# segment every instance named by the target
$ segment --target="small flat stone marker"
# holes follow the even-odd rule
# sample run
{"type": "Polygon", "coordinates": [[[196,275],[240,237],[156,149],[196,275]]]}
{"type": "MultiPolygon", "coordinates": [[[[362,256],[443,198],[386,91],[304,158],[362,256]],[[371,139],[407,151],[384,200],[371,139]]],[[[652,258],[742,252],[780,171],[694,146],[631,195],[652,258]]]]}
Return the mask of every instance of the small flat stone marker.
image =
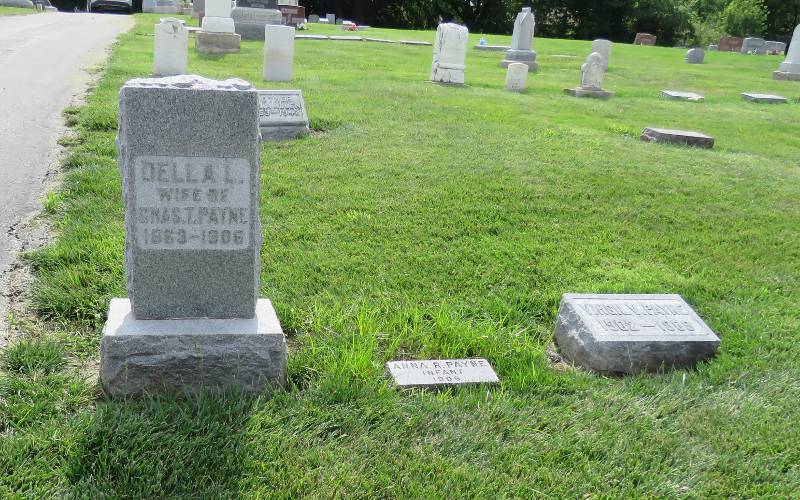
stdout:
{"type": "Polygon", "coordinates": [[[570,362],[599,373],[630,373],[655,372],[672,368],[689,368],[714,355],[720,344],[720,339],[678,294],[564,294],[558,310],[555,339],[562,353],[570,362]]]}
{"type": "Polygon", "coordinates": [[[665,143],[683,145],[709,149],[713,148],[715,141],[713,137],[694,131],[687,131],[650,127],[646,127],[642,133],[641,140],[650,142],[665,143]]]}
{"type": "Polygon", "coordinates": [[[398,41],[385,39],[365,37],[364,39],[365,41],[381,43],[397,44],[401,43],[398,41]]]}
{"type": "Polygon", "coordinates": [[[473,46],[474,49],[484,51],[506,51],[510,49],[510,46],[496,45],[483,45],[477,44],[473,46]]]}
{"type": "Polygon", "coordinates": [[[295,34],[295,39],[306,40],[328,40],[329,38],[328,36],[322,35],[315,35],[297,34],[296,36],[295,34]]]}
{"type": "Polygon", "coordinates": [[[263,141],[277,141],[301,137],[309,133],[308,117],[301,90],[258,90],[259,104],[259,125],[263,141]]]}
{"type": "Polygon", "coordinates": [[[666,98],[672,100],[684,100],[696,102],[700,102],[704,101],[704,96],[693,92],[674,91],[668,90],[661,91],[661,95],[666,98]]]}
{"type": "Polygon", "coordinates": [[[742,97],[746,100],[753,102],[761,103],[776,104],[783,104],[788,103],[788,99],[785,97],[777,95],[764,94],[756,93],[741,93],[742,97]]]}
{"type": "Polygon", "coordinates": [[[403,388],[447,386],[457,386],[477,384],[491,384],[498,383],[499,379],[489,362],[485,359],[452,359],[448,360],[393,361],[385,363],[387,371],[397,386],[403,388]]]}
{"type": "Polygon", "coordinates": [[[364,37],[356,36],[336,35],[332,35],[328,38],[331,40],[344,41],[363,41],[364,37]]]}
{"type": "Polygon", "coordinates": [[[405,45],[424,46],[432,46],[433,44],[429,42],[422,41],[408,40],[401,40],[400,43],[405,45]]]}

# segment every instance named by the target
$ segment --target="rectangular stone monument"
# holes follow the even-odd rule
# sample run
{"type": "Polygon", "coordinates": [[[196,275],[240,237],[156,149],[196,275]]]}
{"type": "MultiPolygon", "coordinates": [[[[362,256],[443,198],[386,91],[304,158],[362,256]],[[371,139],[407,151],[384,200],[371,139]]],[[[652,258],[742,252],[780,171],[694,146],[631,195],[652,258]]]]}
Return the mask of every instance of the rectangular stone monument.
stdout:
{"type": "Polygon", "coordinates": [[[468,31],[466,27],[451,23],[445,23],[438,25],[433,54],[433,59],[430,76],[431,82],[448,84],[463,85],[465,81],[465,62],[468,40],[468,31]]]}
{"type": "Polygon", "coordinates": [[[740,52],[743,44],[743,39],[738,37],[733,37],[727,36],[720,39],[718,46],[719,51],[736,52],[740,52]]]}
{"type": "Polygon", "coordinates": [[[328,24],[333,25],[334,25],[336,21],[336,17],[335,14],[326,14],[326,20],[328,24]]]}
{"type": "Polygon", "coordinates": [[[235,27],[235,32],[240,35],[242,39],[251,40],[263,40],[265,35],[265,27],[274,25],[281,26],[281,14],[279,10],[247,7],[237,7],[232,10],[231,14],[235,27]]]}
{"type": "Polygon", "coordinates": [[[704,96],[693,92],[687,92],[667,90],[661,91],[661,95],[666,98],[672,100],[683,100],[696,102],[700,102],[704,101],[704,96]]]}
{"type": "Polygon", "coordinates": [[[305,22],[305,6],[278,5],[278,9],[281,13],[282,19],[282,24],[297,27],[305,22]]]}
{"type": "Polygon", "coordinates": [[[396,386],[403,388],[431,388],[439,386],[457,386],[481,384],[495,384],[500,381],[490,363],[485,359],[449,359],[446,360],[392,361],[386,363],[387,372],[392,379],[396,386]]]}
{"type": "Polygon", "coordinates": [[[786,49],[786,44],[782,42],[776,41],[766,41],[764,46],[765,50],[768,55],[780,55],[784,53],[786,49]]]}
{"type": "Polygon", "coordinates": [[[263,9],[278,10],[278,0],[236,0],[236,7],[254,8],[263,9]]]}
{"type": "Polygon", "coordinates": [[[187,68],[188,34],[184,21],[172,18],[162,19],[155,27],[154,56],[154,64],[153,75],[158,76],[168,76],[185,74],[187,68]]]}
{"type": "Polygon", "coordinates": [[[309,24],[310,23],[319,23],[320,18],[319,15],[313,14],[308,17],[309,24]]]}
{"type": "Polygon", "coordinates": [[[241,36],[235,32],[235,25],[231,15],[231,0],[205,0],[205,14],[201,22],[202,30],[195,35],[195,48],[199,53],[208,54],[216,54],[239,53],[241,44],[241,36]]]}
{"type": "Polygon", "coordinates": [[[744,99],[749,101],[758,103],[777,104],[784,104],[788,103],[788,99],[785,97],[777,95],[766,94],[747,92],[741,94],[744,99]]]}
{"type": "Polygon", "coordinates": [[[744,39],[742,44],[741,51],[742,54],[747,54],[766,55],[766,41],[761,38],[749,37],[744,39]]]}
{"type": "Polygon", "coordinates": [[[295,33],[295,28],[290,26],[265,26],[265,33],[263,79],[266,81],[291,81],[294,55],[295,33]]]}
{"type": "Polygon", "coordinates": [[[640,136],[641,140],[650,142],[665,143],[711,149],[715,143],[715,138],[698,132],[658,128],[652,127],[646,127],[640,136]]]}
{"type": "Polygon", "coordinates": [[[309,133],[308,117],[303,96],[301,90],[259,90],[259,123],[262,141],[277,141],[301,137],[309,133]]]}
{"type": "Polygon", "coordinates": [[[241,80],[214,81],[190,74],[176,77],[129,80],[120,91],[118,146],[125,206],[126,249],[125,254],[126,285],[129,298],[113,300],[101,343],[101,382],[113,395],[175,389],[220,388],[232,385],[256,390],[272,382],[283,382],[285,367],[285,339],[269,300],[258,300],[261,230],[259,215],[260,162],[258,93],[250,84],[241,80]]]}
{"type": "Polygon", "coordinates": [[[562,355],[569,361],[584,368],[601,373],[628,373],[657,372],[674,368],[689,368],[714,355],[720,344],[720,339],[679,295],[667,294],[638,295],[598,294],[564,294],[558,310],[555,339],[562,355]]]}
{"type": "Polygon", "coordinates": [[[792,39],[785,60],[780,65],[778,70],[773,73],[773,77],[777,80],[785,80],[800,81],[800,24],[794,30],[792,39]]]}
{"type": "Polygon", "coordinates": [[[645,45],[652,46],[656,45],[657,37],[654,35],[647,33],[637,33],[634,41],[634,45],[645,45]]]}
{"type": "Polygon", "coordinates": [[[506,51],[504,59],[500,62],[500,66],[506,68],[513,63],[525,63],[529,72],[537,72],[539,66],[536,60],[537,53],[532,49],[535,27],[535,18],[533,13],[531,7],[523,7],[521,11],[516,16],[512,34],[512,43],[510,48],[506,51]]]}

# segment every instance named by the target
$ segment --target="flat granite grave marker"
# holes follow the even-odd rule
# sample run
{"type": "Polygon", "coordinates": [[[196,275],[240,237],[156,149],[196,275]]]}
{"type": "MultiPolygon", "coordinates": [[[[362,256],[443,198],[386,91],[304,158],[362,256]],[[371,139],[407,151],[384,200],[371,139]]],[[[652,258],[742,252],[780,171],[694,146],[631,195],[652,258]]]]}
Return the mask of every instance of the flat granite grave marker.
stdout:
{"type": "Polygon", "coordinates": [[[773,77],[778,80],[785,80],[800,81],[800,24],[795,29],[793,35],[785,60],[780,65],[778,70],[773,73],[773,77]]]}
{"type": "Polygon", "coordinates": [[[465,61],[469,33],[466,27],[451,23],[445,23],[438,26],[434,48],[430,78],[431,82],[450,84],[463,85],[465,81],[465,61]]]}
{"type": "Polygon", "coordinates": [[[720,339],[679,295],[641,294],[622,295],[612,294],[564,294],[558,310],[555,339],[561,352],[568,361],[593,371],[601,373],[630,373],[653,372],[674,368],[689,368],[714,355],[720,344],[720,339]]]}
{"type": "Polygon", "coordinates": [[[259,122],[262,141],[276,141],[296,138],[309,134],[309,129],[307,112],[301,90],[258,90],[259,122]]]}
{"type": "Polygon", "coordinates": [[[788,103],[788,99],[785,97],[777,95],[766,94],[746,92],[741,94],[744,99],[749,101],[758,103],[777,104],[784,104],[788,103]]]}
{"type": "Polygon", "coordinates": [[[101,341],[101,383],[112,395],[234,386],[255,391],[273,382],[282,383],[285,376],[286,342],[270,301],[257,298],[260,269],[261,226],[259,218],[260,160],[258,94],[250,84],[241,80],[216,81],[192,75],[130,80],[120,90],[118,149],[124,195],[126,240],[125,257],[126,286],[129,299],[113,299],[101,341]]]}
{"type": "Polygon", "coordinates": [[[704,101],[704,96],[700,94],[692,92],[688,92],[667,90],[661,91],[661,95],[666,98],[672,100],[683,100],[696,102],[700,102],[704,101]]]}
{"type": "Polygon", "coordinates": [[[713,148],[715,141],[713,137],[698,132],[667,129],[651,127],[647,127],[642,131],[641,140],[651,142],[666,143],[691,146],[709,149],[713,148]]]}
{"type": "Polygon", "coordinates": [[[386,370],[397,386],[403,388],[427,388],[441,386],[458,386],[478,384],[494,384],[500,382],[491,365],[486,359],[449,359],[447,360],[391,361],[386,363],[386,370]]]}

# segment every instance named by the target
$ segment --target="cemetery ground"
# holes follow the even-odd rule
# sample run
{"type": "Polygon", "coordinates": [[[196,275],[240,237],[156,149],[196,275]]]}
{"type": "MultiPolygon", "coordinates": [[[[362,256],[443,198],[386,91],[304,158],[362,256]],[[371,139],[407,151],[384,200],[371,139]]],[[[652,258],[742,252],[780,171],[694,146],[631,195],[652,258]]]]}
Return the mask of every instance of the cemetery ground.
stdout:
{"type": "MultiPolygon", "coordinates": [[[[465,88],[427,84],[432,48],[366,42],[297,40],[293,83],[262,83],[262,42],[243,41],[241,54],[200,57],[190,48],[189,72],[213,78],[241,77],[263,88],[302,88],[314,133],[303,140],[263,144],[261,214],[264,227],[260,296],[272,299],[290,343],[287,389],[254,397],[240,394],[109,400],[96,387],[98,341],[110,297],[124,296],[122,199],[115,146],[117,93],[127,79],[151,73],[154,15],[138,15],[135,30],[121,37],[86,105],[64,113],[74,132],[62,139],[67,148],[61,189],[46,195],[44,216],[57,234],[54,244],[25,256],[36,278],[24,308],[11,319],[20,337],[4,352],[0,384],[0,492],[33,496],[189,497],[593,497],[795,497],[800,495],[800,269],[800,120],[800,84],[770,79],[781,58],[709,52],[703,65],[685,65],[684,50],[615,44],[605,86],[616,94],[609,102],[569,97],[561,89],[577,85],[590,42],[535,39],[540,68],[522,94],[504,91],[500,52],[468,51],[465,88]],[[680,293],[723,340],[719,355],[695,369],[646,376],[600,377],[560,364],[550,346],[558,303],[564,292],[680,293]],[[500,386],[409,392],[393,389],[382,373],[387,359],[487,357],[501,377],[500,386]],[[638,138],[644,126],[698,130],[718,139],[714,151],[645,143],[638,138]],[[791,96],[789,105],[761,105],[741,100],[743,90],[791,96]],[[704,103],[669,101],[658,96],[662,89],[697,91],[707,96],[704,103]]],[[[433,33],[371,29],[358,36],[433,41],[433,33]]],[[[311,24],[313,34],[342,34],[337,28],[311,24]]],[[[491,44],[509,44],[510,37],[488,36],[491,44]]]]}
{"type": "Polygon", "coordinates": [[[28,8],[14,7],[4,6],[0,6],[0,16],[13,15],[20,15],[33,14],[38,12],[28,8]]]}

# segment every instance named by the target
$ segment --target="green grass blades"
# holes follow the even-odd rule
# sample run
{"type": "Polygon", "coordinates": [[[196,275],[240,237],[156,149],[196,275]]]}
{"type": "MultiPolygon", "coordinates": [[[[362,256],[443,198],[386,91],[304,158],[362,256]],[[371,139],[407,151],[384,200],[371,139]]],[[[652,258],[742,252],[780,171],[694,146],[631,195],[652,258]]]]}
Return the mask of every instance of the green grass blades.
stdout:
{"type": "MultiPolygon", "coordinates": [[[[501,53],[468,51],[465,88],[428,84],[432,48],[378,43],[297,40],[292,83],[262,83],[262,42],[244,41],[240,54],[204,58],[190,49],[189,71],[213,78],[243,77],[261,88],[302,88],[314,133],[305,139],[262,146],[261,216],[264,227],[261,294],[274,302],[290,343],[288,390],[254,397],[238,394],[108,401],[95,388],[98,341],[109,298],[124,295],[122,202],[114,141],[118,90],[127,79],[151,73],[154,15],[138,15],[136,29],[120,38],[99,83],[84,106],[65,113],[76,134],[68,139],[63,186],[45,204],[59,235],[55,244],[26,256],[36,275],[30,306],[56,330],[49,341],[27,336],[7,350],[0,388],[0,490],[4,496],[283,498],[393,498],[800,497],[800,347],[800,203],[800,85],[770,79],[781,58],[709,52],[703,65],[684,64],[685,50],[615,44],[605,86],[617,95],[607,102],[569,98],[562,89],[576,86],[591,42],[535,39],[540,68],[521,95],[504,91],[501,53]],[[681,293],[723,340],[719,356],[693,371],[623,378],[605,378],[551,366],[548,356],[558,302],[563,292],[681,293]],[[487,357],[501,377],[500,386],[431,392],[397,391],[385,382],[383,363],[392,358],[487,357]],[[637,138],[645,125],[696,130],[716,137],[716,149],[707,151],[645,143],[637,138]],[[792,98],[792,105],[764,106],[742,101],[742,91],[778,93],[792,98]],[[669,102],[658,96],[662,89],[697,91],[707,96],[704,103],[669,102]]],[[[435,34],[372,28],[361,36],[432,41],[435,34]]],[[[313,24],[309,34],[341,33],[338,28],[313,24]]],[[[510,44],[510,37],[484,35],[491,44],[510,44]]]]}

